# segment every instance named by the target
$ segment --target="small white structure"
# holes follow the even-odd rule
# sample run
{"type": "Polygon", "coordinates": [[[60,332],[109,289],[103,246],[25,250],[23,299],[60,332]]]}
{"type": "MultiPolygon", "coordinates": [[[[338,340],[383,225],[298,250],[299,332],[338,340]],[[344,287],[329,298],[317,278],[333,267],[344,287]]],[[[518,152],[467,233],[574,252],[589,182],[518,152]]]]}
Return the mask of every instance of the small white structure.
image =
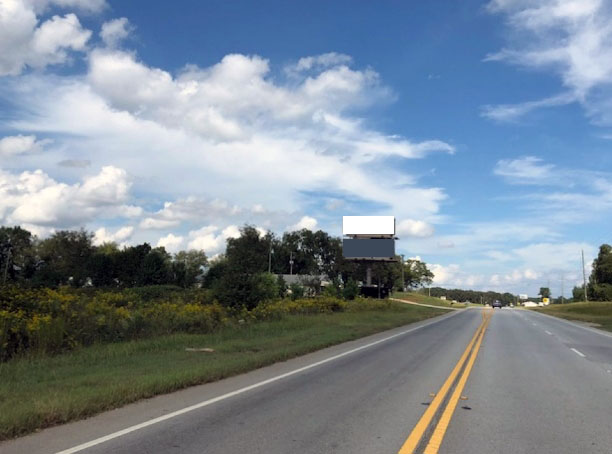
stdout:
{"type": "Polygon", "coordinates": [[[538,303],[537,303],[530,301],[525,301],[523,304],[524,307],[537,307],[539,306],[538,303]]]}

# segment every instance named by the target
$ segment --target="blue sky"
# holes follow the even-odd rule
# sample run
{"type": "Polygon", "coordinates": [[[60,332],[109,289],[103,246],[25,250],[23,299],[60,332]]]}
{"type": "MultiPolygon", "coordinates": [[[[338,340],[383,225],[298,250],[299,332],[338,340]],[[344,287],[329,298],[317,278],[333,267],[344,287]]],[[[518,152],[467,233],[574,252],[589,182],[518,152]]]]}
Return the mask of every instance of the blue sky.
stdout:
{"type": "Polygon", "coordinates": [[[58,229],[84,227],[96,233],[96,242],[139,243],[145,241],[173,250],[203,248],[210,257],[223,252],[224,244],[246,222],[277,233],[296,228],[320,228],[340,236],[342,215],[396,215],[398,230],[398,252],[427,261],[441,286],[488,289],[534,294],[549,281],[554,294],[559,294],[563,277],[567,294],[580,278],[580,250],[590,263],[601,243],[609,242],[612,207],[612,10],[610,2],[601,0],[386,2],[181,1],[177,2],[90,0],[2,0],[0,10],[0,224],[21,224],[43,237],[58,229]]]}

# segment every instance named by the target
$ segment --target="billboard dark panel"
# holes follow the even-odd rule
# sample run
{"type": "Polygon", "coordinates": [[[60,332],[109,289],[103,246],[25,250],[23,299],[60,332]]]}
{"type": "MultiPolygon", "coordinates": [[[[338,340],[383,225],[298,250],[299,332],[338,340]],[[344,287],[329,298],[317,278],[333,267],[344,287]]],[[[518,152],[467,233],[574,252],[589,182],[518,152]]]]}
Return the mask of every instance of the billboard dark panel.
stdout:
{"type": "Polygon", "coordinates": [[[361,239],[345,238],[343,241],[343,256],[348,259],[395,259],[395,239],[361,239]]]}

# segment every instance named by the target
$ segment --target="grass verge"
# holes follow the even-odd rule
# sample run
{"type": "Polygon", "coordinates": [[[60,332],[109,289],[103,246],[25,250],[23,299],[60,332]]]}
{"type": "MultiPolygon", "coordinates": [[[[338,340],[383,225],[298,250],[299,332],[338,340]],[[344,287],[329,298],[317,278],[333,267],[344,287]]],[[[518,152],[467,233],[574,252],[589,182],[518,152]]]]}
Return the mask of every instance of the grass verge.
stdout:
{"type": "Polygon", "coordinates": [[[450,301],[439,299],[441,298],[432,297],[418,293],[412,292],[395,292],[392,296],[393,298],[402,299],[413,302],[422,304],[426,304],[443,307],[464,308],[467,306],[463,303],[453,303],[450,301]]]}
{"type": "Polygon", "coordinates": [[[279,320],[249,323],[225,328],[213,334],[178,334],[136,341],[91,346],[56,356],[24,357],[0,364],[0,440],[20,436],[42,428],[82,418],[141,399],[195,385],[213,381],[241,373],[329,346],[435,316],[447,312],[439,309],[390,303],[376,309],[313,315],[290,315],[279,320]],[[213,353],[186,352],[188,347],[207,347],[215,349],[213,353]]]}
{"type": "Polygon", "coordinates": [[[579,302],[581,303],[558,304],[535,308],[530,309],[532,310],[570,320],[579,321],[593,324],[598,328],[603,329],[608,331],[612,331],[612,302],[579,302]]]}

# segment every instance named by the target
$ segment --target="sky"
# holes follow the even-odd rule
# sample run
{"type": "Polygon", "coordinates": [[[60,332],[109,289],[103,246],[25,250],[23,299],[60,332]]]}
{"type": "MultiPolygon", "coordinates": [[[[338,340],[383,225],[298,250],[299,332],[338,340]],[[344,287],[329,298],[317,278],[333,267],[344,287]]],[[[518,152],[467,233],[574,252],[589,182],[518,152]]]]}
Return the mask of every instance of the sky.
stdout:
{"type": "Polygon", "coordinates": [[[581,250],[585,254],[587,273],[600,245],[612,240],[612,0],[379,1],[228,1],[0,0],[0,225],[20,225],[43,238],[58,230],[84,227],[95,234],[96,245],[110,240],[124,245],[146,242],[169,250],[202,249],[211,257],[223,252],[226,243],[246,223],[277,234],[301,228],[321,229],[340,237],[343,215],[394,215],[397,221],[396,253],[424,260],[435,274],[434,285],[536,295],[540,287],[549,285],[555,297],[582,283],[581,250]]]}

